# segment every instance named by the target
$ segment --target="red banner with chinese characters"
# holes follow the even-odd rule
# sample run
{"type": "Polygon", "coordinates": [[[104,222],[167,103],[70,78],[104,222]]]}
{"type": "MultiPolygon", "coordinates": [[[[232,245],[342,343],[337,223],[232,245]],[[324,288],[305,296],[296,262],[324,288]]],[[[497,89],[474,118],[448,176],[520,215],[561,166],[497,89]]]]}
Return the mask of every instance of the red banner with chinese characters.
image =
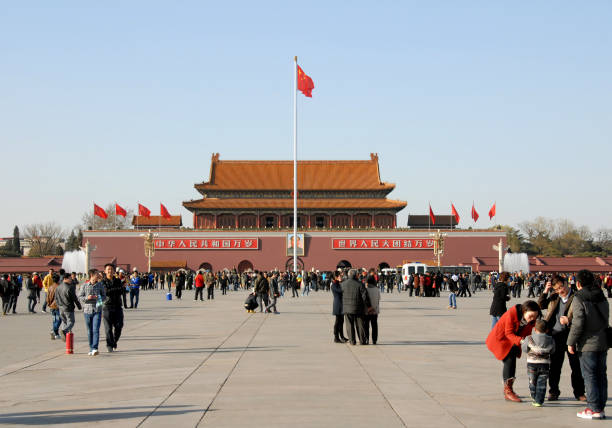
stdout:
{"type": "Polygon", "coordinates": [[[164,239],[155,239],[154,244],[156,250],[186,250],[190,249],[209,250],[229,250],[233,249],[250,250],[259,250],[259,240],[256,238],[221,238],[191,239],[169,238],[164,239]]]}
{"type": "Polygon", "coordinates": [[[337,239],[332,239],[332,249],[365,249],[369,250],[386,249],[392,250],[423,249],[434,249],[434,239],[421,239],[371,238],[339,238],[337,239]]]}

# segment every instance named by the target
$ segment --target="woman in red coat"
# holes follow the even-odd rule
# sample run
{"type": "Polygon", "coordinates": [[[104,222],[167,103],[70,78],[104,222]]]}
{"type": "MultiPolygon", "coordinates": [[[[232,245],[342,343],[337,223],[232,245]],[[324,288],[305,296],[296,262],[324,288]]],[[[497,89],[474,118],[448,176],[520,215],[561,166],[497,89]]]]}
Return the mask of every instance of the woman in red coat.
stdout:
{"type": "Polygon", "coordinates": [[[535,301],[529,300],[521,304],[516,305],[504,313],[489,334],[486,340],[486,344],[488,348],[495,356],[499,360],[503,361],[504,396],[506,400],[520,402],[522,400],[513,392],[513,384],[515,379],[516,365],[516,359],[521,357],[521,342],[526,336],[530,335],[536,320],[541,314],[540,308],[535,301]]]}

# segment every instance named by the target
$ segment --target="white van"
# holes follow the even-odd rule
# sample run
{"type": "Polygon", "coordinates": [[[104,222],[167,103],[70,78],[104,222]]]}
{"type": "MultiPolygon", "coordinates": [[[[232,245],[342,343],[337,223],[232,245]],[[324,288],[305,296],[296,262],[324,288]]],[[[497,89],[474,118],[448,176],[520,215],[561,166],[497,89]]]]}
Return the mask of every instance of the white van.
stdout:
{"type": "Polygon", "coordinates": [[[423,263],[416,262],[414,263],[410,263],[402,265],[402,281],[404,285],[408,285],[408,279],[410,275],[415,273],[422,274],[427,272],[429,266],[423,263]]]}

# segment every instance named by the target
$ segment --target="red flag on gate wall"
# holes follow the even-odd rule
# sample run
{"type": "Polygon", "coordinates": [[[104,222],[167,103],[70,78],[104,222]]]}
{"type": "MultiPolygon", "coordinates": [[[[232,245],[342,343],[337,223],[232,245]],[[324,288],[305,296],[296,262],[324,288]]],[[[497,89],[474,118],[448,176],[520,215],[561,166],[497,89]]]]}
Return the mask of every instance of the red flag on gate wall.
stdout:
{"type": "Polygon", "coordinates": [[[490,210],[488,214],[490,218],[490,221],[496,214],[496,203],[494,203],[490,210]]]}
{"type": "Polygon", "coordinates": [[[149,218],[151,213],[149,209],[146,207],[140,204],[138,204],[138,213],[139,215],[144,217],[149,218]]]}
{"type": "Polygon", "coordinates": [[[108,215],[105,210],[101,208],[101,207],[94,203],[94,215],[104,219],[108,219],[108,215]]]}
{"type": "Polygon", "coordinates": [[[160,212],[162,217],[166,219],[170,219],[171,217],[170,213],[168,211],[164,205],[160,203],[160,212]]]}
{"type": "Polygon", "coordinates": [[[303,71],[299,65],[297,67],[298,76],[297,74],[297,84],[298,90],[302,92],[306,97],[312,97],[312,91],[314,88],[314,84],[312,79],[307,75],[303,71]]]}
{"type": "Polygon", "coordinates": [[[435,216],[431,207],[431,205],[429,205],[429,212],[430,220],[433,225],[435,225],[435,216]]]}
{"type": "Polygon", "coordinates": [[[451,203],[452,213],[456,221],[456,224],[458,224],[460,220],[460,217],[456,209],[455,208],[453,203],[451,203]]]}
{"type": "Polygon", "coordinates": [[[478,221],[479,215],[475,209],[474,205],[473,203],[471,214],[471,216],[474,222],[478,221]]]}
{"type": "Polygon", "coordinates": [[[120,215],[121,216],[126,217],[127,213],[126,210],[117,204],[115,204],[115,207],[116,215],[120,215]]]}

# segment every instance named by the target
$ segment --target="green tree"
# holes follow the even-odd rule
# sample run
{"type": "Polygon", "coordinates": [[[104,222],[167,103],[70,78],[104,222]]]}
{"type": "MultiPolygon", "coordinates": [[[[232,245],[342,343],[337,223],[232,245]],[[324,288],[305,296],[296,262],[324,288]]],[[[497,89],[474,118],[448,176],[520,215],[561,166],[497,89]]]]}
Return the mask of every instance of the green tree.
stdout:
{"type": "Polygon", "coordinates": [[[529,248],[528,242],[526,242],[525,237],[521,234],[519,230],[507,225],[498,225],[498,230],[502,230],[506,232],[508,246],[511,252],[515,253],[528,252],[529,248]]]}

